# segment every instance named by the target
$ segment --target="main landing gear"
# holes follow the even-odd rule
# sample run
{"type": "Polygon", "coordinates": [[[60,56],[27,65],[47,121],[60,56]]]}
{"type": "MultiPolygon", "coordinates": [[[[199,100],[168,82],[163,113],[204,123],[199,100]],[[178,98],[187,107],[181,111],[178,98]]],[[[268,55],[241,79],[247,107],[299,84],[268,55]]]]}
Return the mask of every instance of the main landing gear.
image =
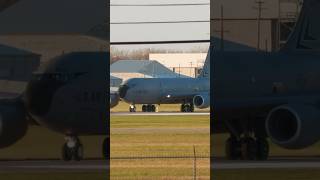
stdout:
{"type": "MultiPolygon", "coordinates": [[[[73,160],[78,161],[82,160],[84,156],[84,151],[83,146],[80,140],[77,136],[66,136],[66,142],[62,147],[62,159],[65,161],[69,161],[73,160]]],[[[105,159],[108,159],[110,155],[110,150],[109,146],[110,142],[110,138],[108,137],[104,139],[102,147],[102,154],[105,159]]]]}
{"type": "Polygon", "coordinates": [[[142,112],[157,112],[158,110],[156,106],[157,105],[148,104],[146,105],[142,105],[142,112]]]}
{"type": "Polygon", "coordinates": [[[194,112],[194,104],[190,103],[188,104],[182,104],[180,108],[180,111],[183,112],[194,112]]]}
{"type": "MultiPolygon", "coordinates": [[[[156,105],[148,104],[143,104],[142,107],[142,112],[158,112],[158,109],[156,105]]],[[[134,105],[130,105],[129,110],[129,112],[136,112],[136,106],[134,105]]]]}
{"type": "Polygon", "coordinates": [[[269,146],[267,140],[263,138],[243,137],[239,139],[235,137],[232,136],[227,139],[225,149],[227,159],[231,160],[235,160],[239,159],[244,160],[266,160],[268,159],[269,151],[269,146]]]}
{"type": "MultiPolygon", "coordinates": [[[[264,130],[257,126],[247,123],[247,127],[243,128],[239,128],[236,123],[227,122],[227,126],[230,132],[230,137],[226,140],[225,148],[226,158],[230,160],[239,160],[237,159],[246,160],[267,160],[269,155],[269,145],[265,135],[264,130]]],[[[261,123],[263,122],[258,122],[261,123]]]]}

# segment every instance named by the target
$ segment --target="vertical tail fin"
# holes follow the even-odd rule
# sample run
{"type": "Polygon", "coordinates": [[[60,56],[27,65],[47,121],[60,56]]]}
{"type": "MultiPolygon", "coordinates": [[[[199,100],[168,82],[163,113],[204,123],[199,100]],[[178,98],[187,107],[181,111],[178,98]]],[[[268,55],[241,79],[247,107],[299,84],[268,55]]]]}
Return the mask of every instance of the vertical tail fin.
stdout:
{"type": "Polygon", "coordinates": [[[320,13],[320,0],[304,0],[300,15],[296,24],[295,28],[291,34],[287,42],[283,48],[282,47],[281,51],[308,51],[306,50],[319,51],[320,49],[320,25],[319,21],[320,13]]]}
{"type": "Polygon", "coordinates": [[[212,52],[211,50],[211,46],[210,46],[208,51],[204,65],[202,70],[199,76],[197,77],[200,78],[210,78],[210,53],[212,52]]]}

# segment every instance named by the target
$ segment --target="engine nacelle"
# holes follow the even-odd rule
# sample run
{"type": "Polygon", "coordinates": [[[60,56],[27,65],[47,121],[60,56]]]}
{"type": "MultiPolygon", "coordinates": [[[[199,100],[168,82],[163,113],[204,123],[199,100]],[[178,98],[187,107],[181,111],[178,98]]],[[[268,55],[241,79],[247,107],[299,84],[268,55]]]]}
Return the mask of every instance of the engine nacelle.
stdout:
{"type": "Polygon", "coordinates": [[[110,93],[110,108],[112,108],[116,106],[117,105],[118,105],[120,98],[118,93],[110,93]]]}
{"type": "Polygon", "coordinates": [[[26,118],[25,109],[22,103],[20,102],[15,101],[15,102],[10,101],[2,102],[4,101],[0,102],[0,148],[8,147],[9,146],[15,143],[22,138],[26,134],[28,127],[28,122],[26,118]]]}
{"type": "Polygon", "coordinates": [[[301,149],[310,146],[315,143],[320,139],[320,130],[319,132],[320,124],[320,110],[314,106],[310,105],[298,104],[287,104],[274,108],[269,114],[266,121],[266,129],[267,133],[272,141],[276,144],[282,147],[289,149],[301,149]]]}
{"type": "Polygon", "coordinates": [[[196,105],[194,106],[200,109],[208,108],[210,105],[210,96],[207,94],[202,94],[194,96],[193,100],[193,104],[196,105]]]}

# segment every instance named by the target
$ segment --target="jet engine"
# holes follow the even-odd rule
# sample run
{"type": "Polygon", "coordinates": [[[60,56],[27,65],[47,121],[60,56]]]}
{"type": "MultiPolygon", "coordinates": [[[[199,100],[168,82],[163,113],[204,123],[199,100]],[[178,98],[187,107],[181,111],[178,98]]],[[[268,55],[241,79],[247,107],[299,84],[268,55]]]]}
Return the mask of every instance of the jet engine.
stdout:
{"type": "Polygon", "coordinates": [[[320,133],[319,129],[320,125],[320,110],[316,107],[311,105],[297,104],[287,104],[275,108],[271,110],[266,120],[266,129],[267,133],[272,141],[276,144],[284,148],[291,149],[301,149],[309,146],[317,142],[320,138],[320,133]]]}
{"type": "Polygon", "coordinates": [[[112,108],[116,106],[119,102],[119,98],[120,100],[119,95],[118,93],[110,93],[110,108],[112,108]]]}
{"type": "Polygon", "coordinates": [[[13,144],[22,138],[26,134],[28,127],[28,122],[26,118],[25,109],[22,103],[20,102],[14,101],[1,100],[0,105],[0,148],[8,147],[9,146],[13,144]]]}
{"type": "Polygon", "coordinates": [[[193,104],[196,105],[194,106],[200,109],[208,108],[210,105],[210,96],[207,94],[202,94],[194,96],[193,100],[193,104]]]}

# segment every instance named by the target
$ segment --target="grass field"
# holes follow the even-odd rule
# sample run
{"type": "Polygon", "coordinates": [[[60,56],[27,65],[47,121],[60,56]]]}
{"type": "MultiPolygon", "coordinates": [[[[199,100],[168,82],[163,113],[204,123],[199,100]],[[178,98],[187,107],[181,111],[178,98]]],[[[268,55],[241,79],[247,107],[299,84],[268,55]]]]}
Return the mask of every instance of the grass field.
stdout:
{"type": "MultiPolygon", "coordinates": [[[[159,108],[159,112],[179,112],[180,110],[180,104],[163,104],[158,107],[159,108]]],[[[124,102],[120,101],[118,105],[110,110],[112,111],[110,112],[128,112],[129,110],[129,104],[128,104],[124,102]]],[[[201,112],[205,111],[209,112],[210,110],[210,108],[204,109],[197,109],[196,107],[195,111],[197,112],[201,112]]],[[[142,105],[136,105],[137,111],[141,111],[142,107],[142,105]]]]}
{"type": "Polygon", "coordinates": [[[196,164],[197,175],[198,179],[209,179],[209,143],[210,139],[209,132],[209,117],[205,116],[125,116],[115,116],[111,118],[111,157],[120,159],[111,159],[111,179],[192,179],[193,171],[193,146],[195,146],[197,159],[196,164]],[[208,158],[199,158],[201,156],[208,158]],[[127,157],[122,160],[121,157],[127,157]]]}

